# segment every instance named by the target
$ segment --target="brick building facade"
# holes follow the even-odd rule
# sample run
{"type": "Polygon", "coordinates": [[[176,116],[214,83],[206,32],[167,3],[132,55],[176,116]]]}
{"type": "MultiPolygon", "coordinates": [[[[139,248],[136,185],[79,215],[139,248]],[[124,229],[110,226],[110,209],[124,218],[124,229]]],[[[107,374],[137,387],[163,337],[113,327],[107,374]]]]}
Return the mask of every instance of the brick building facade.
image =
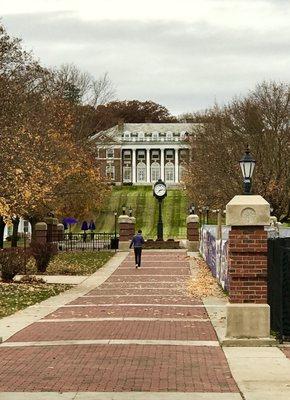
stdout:
{"type": "Polygon", "coordinates": [[[136,185],[150,185],[155,182],[160,178],[170,185],[178,184],[181,182],[185,164],[188,160],[190,156],[189,137],[194,134],[194,129],[199,124],[175,123],[121,123],[105,131],[98,132],[91,139],[95,143],[97,150],[97,157],[100,162],[101,170],[103,174],[108,180],[118,184],[126,183],[136,185]]]}

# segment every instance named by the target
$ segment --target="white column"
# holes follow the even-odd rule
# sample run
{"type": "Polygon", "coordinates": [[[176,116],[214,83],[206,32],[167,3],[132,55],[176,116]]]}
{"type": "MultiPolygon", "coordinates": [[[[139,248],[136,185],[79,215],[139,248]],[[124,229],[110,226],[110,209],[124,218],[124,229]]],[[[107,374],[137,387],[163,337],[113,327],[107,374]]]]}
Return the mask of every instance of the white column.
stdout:
{"type": "Polygon", "coordinates": [[[160,161],[161,167],[161,180],[165,181],[164,180],[164,148],[161,148],[161,163],[160,161]]]}
{"type": "Polygon", "coordinates": [[[179,159],[178,150],[176,147],[175,152],[175,183],[178,183],[179,181],[179,159]]]}
{"type": "Polygon", "coordinates": [[[136,150],[134,147],[132,150],[132,182],[133,184],[136,183],[136,150]]]}
{"type": "Polygon", "coordinates": [[[146,177],[147,183],[150,183],[151,182],[150,177],[150,149],[147,149],[146,152],[146,166],[147,170],[146,177]]]}

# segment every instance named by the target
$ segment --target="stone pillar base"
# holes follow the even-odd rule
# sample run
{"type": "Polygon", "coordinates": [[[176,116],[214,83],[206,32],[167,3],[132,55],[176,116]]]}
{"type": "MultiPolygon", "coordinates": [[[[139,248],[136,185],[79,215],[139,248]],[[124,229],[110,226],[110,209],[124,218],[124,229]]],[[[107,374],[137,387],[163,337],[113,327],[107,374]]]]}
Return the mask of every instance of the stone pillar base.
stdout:
{"type": "Polygon", "coordinates": [[[194,252],[198,252],[199,250],[199,243],[200,245],[199,241],[194,241],[186,240],[186,248],[190,251],[194,252]]]}
{"type": "Polygon", "coordinates": [[[119,241],[119,245],[118,250],[121,251],[127,251],[131,250],[129,248],[131,241],[119,241]]]}
{"type": "Polygon", "coordinates": [[[275,340],[270,338],[270,308],[268,304],[257,304],[235,303],[227,304],[226,336],[222,344],[226,346],[234,346],[238,345],[243,346],[257,346],[270,345],[275,343],[275,340]]]}

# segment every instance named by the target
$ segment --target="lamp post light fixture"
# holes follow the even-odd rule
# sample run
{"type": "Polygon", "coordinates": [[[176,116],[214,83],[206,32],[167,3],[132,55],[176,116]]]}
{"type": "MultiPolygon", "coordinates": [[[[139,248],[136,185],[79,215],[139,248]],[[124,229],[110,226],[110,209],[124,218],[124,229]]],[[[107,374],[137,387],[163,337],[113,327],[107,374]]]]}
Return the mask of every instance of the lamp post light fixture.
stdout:
{"type": "Polygon", "coordinates": [[[195,212],[195,208],[193,204],[191,204],[189,208],[189,214],[194,214],[195,212]]]}
{"type": "Polygon", "coordinates": [[[133,211],[131,207],[130,206],[128,212],[129,210],[129,217],[133,217],[132,216],[133,211]]]}
{"type": "Polygon", "coordinates": [[[122,205],[122,214],[125,215],[126,211],[126,206],[124,205],[122,205]]]}
{"type": "Polygon", "coordinates": [[[245,153],[242,158],[239,162],[241,168],[244,181],[243,184],[243,193],[248,196],[251,192],[252,181],[252,177],[254,170],[256,162],[250,153],[249,146],[247,146],[245,153]]]}

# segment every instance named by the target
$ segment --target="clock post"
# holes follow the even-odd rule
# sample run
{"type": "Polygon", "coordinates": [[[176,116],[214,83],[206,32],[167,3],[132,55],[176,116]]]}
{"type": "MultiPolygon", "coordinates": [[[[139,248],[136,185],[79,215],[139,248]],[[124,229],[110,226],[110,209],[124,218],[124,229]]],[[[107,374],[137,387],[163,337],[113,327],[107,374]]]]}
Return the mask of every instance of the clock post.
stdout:
{"type": "Polygon", "coordinates": [[[159,216],[157,226],[157,240],[163,240],[163,229],[162,212],[162,199],[158,199],[159,207],[159,216]]]}
{"type": "Polygon", "coordinates": [[[162,201],[167,195],[167,189],[165,184],[160,178],[155,184],[153,189],[153,193],[154,197],[158,200],[159,206],[159,214],[157,226],[157,240],[163,240],[163,230],[162,211],[162,201]]]}

